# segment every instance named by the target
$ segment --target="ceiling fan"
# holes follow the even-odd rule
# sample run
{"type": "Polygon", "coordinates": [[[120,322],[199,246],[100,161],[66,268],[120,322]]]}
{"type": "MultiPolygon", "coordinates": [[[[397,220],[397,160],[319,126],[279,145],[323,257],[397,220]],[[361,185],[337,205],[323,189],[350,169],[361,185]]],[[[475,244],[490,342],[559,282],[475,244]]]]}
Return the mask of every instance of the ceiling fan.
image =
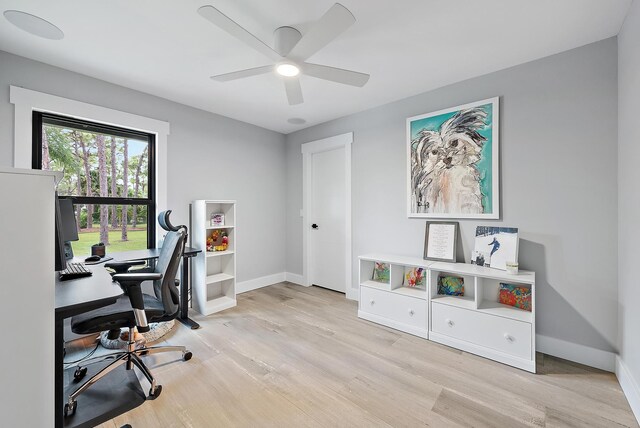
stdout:
{"type": "Polygon", "coordinates": [[[274,33],[274,48],[270,47],[214,7],[209,5],[203,6],[198,9],[198,13],[207,20],[275,62],[274,64],[258,67],[212,76],[213,80],[224,82],[267,73],[274,71],[277,75],[282,76],[289,104],[295,105],[303,102],[302,90],[298,76],[302,74],[330,81],[358,87],[364,86],[370,78],[368,74],[306,62],[304,61],[328,44],[352,25],[356,20],[349,10],[337,2],[302,36],[300,32],[294,28],[286,26],[276,29],[274,33]]]}

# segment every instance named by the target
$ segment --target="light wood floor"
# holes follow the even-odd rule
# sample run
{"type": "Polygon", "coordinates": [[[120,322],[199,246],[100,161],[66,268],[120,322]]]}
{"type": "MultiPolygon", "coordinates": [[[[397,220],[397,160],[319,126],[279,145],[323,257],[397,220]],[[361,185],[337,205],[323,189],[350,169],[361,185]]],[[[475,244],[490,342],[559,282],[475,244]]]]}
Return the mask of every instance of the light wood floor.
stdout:
{"type": "Polygon", "coordinates": [[[340,294],[315,287],[308,288],[283,283],[240,295],[236,308],[198,320],[203,328],[194,332],[179,324],[166,338],[167,343],[188,345],[195,357],[189,362],[180,361],[179,355],[166,354],[147,359],[163,389],[161,397],[100,426],[114,428],[129,423],[135,428],[158,427],[413,427],[421,426],[510,427],[530,426],[549,427],[638,427],[614,374],[546,356],[539,356],[539,373],[535,375],[359,319],[356,314],[357,305],[340,294]]]}

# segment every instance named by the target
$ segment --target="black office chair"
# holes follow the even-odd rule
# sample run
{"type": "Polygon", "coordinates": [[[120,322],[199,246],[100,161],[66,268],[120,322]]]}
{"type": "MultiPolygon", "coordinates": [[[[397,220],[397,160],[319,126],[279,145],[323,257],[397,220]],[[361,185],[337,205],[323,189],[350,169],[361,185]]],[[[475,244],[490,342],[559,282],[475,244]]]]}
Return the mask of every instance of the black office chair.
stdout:
{"type": "MultiPolygon", "coordinates": [[[[154,268],[148,268],[129,271],[132,266],[145,265],[144,261],[109,262],[104,266],[113,270],[112,279],[118,282],[126,293],[114,304],[76,316],[71,319],[71,328],[74,333],[81,334],[97,333],[108,330],[119,335],[120,328],[129,328],[129,339],[127,349],[97,358],[115,358],[112,362],[89,379],[70,395],[64,409],[65,417],[74,414],[77,406],[76,398],[105,375],[121,365],[126,363],[126,369],[131,370],[134,365],[140,370],[150,383],[149,399],[156,399],[160,394],[162,389],[140,357],[161,352],[178,351],[182,352],[183,360],[188,361],[193,355],[183,346],[164,346],[135,348],[134,327],[140,332],[146,332],[150,330],[148,323],[172,320],[177,317],[179,309],[179,295],[178,290],[179,280],[175,279],[184,250],[187,234],[186,226],[173,226],[169,220],[170,210],[159,213],[158,220],[161,226],[167,231],[160,255],[154,268]],[[145,281],[153,281],[154,296],[142,293],[141,283],[145,281]]],[[[78,366],[75,373],[76,380],[80,380],[86,373],[86,367],[78,366]]]]}

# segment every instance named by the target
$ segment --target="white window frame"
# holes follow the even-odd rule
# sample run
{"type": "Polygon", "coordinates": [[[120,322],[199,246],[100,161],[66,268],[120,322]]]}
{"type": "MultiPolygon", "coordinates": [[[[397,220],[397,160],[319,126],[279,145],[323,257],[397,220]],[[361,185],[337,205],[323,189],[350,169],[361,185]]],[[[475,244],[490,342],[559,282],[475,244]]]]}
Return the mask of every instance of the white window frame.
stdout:
{"type": "MultiPolygon", "coordinates": [[[[16,86],[10,85],[10,102],[15,106],[14,125],[14,168],[32,169],[32,121],[33,111],[37,111],[51,113],[103,124],[140,131],[155,135],[156,147],[155,158],[156,164],[155,191],[156,213],[167,209],[167,143],[170,132],[170,122],[163,121],[91,104],[44,93],[16,86]]],[[[162,236],[162,230],[156,225],[156,239],[162,236]]]]}

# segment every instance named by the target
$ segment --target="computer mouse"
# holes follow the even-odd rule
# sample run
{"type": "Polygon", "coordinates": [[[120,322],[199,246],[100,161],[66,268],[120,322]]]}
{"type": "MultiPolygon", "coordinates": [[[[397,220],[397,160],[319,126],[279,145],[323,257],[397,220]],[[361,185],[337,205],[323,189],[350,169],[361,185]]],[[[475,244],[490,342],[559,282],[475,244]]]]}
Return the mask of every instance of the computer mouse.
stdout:
{"type": "Polygon", "coordinates": [[[93,255],[88,257],[85,259],[85,262],[93,262],[100,261],[101,259],[101,257],[97,255],[93,255]]]}

